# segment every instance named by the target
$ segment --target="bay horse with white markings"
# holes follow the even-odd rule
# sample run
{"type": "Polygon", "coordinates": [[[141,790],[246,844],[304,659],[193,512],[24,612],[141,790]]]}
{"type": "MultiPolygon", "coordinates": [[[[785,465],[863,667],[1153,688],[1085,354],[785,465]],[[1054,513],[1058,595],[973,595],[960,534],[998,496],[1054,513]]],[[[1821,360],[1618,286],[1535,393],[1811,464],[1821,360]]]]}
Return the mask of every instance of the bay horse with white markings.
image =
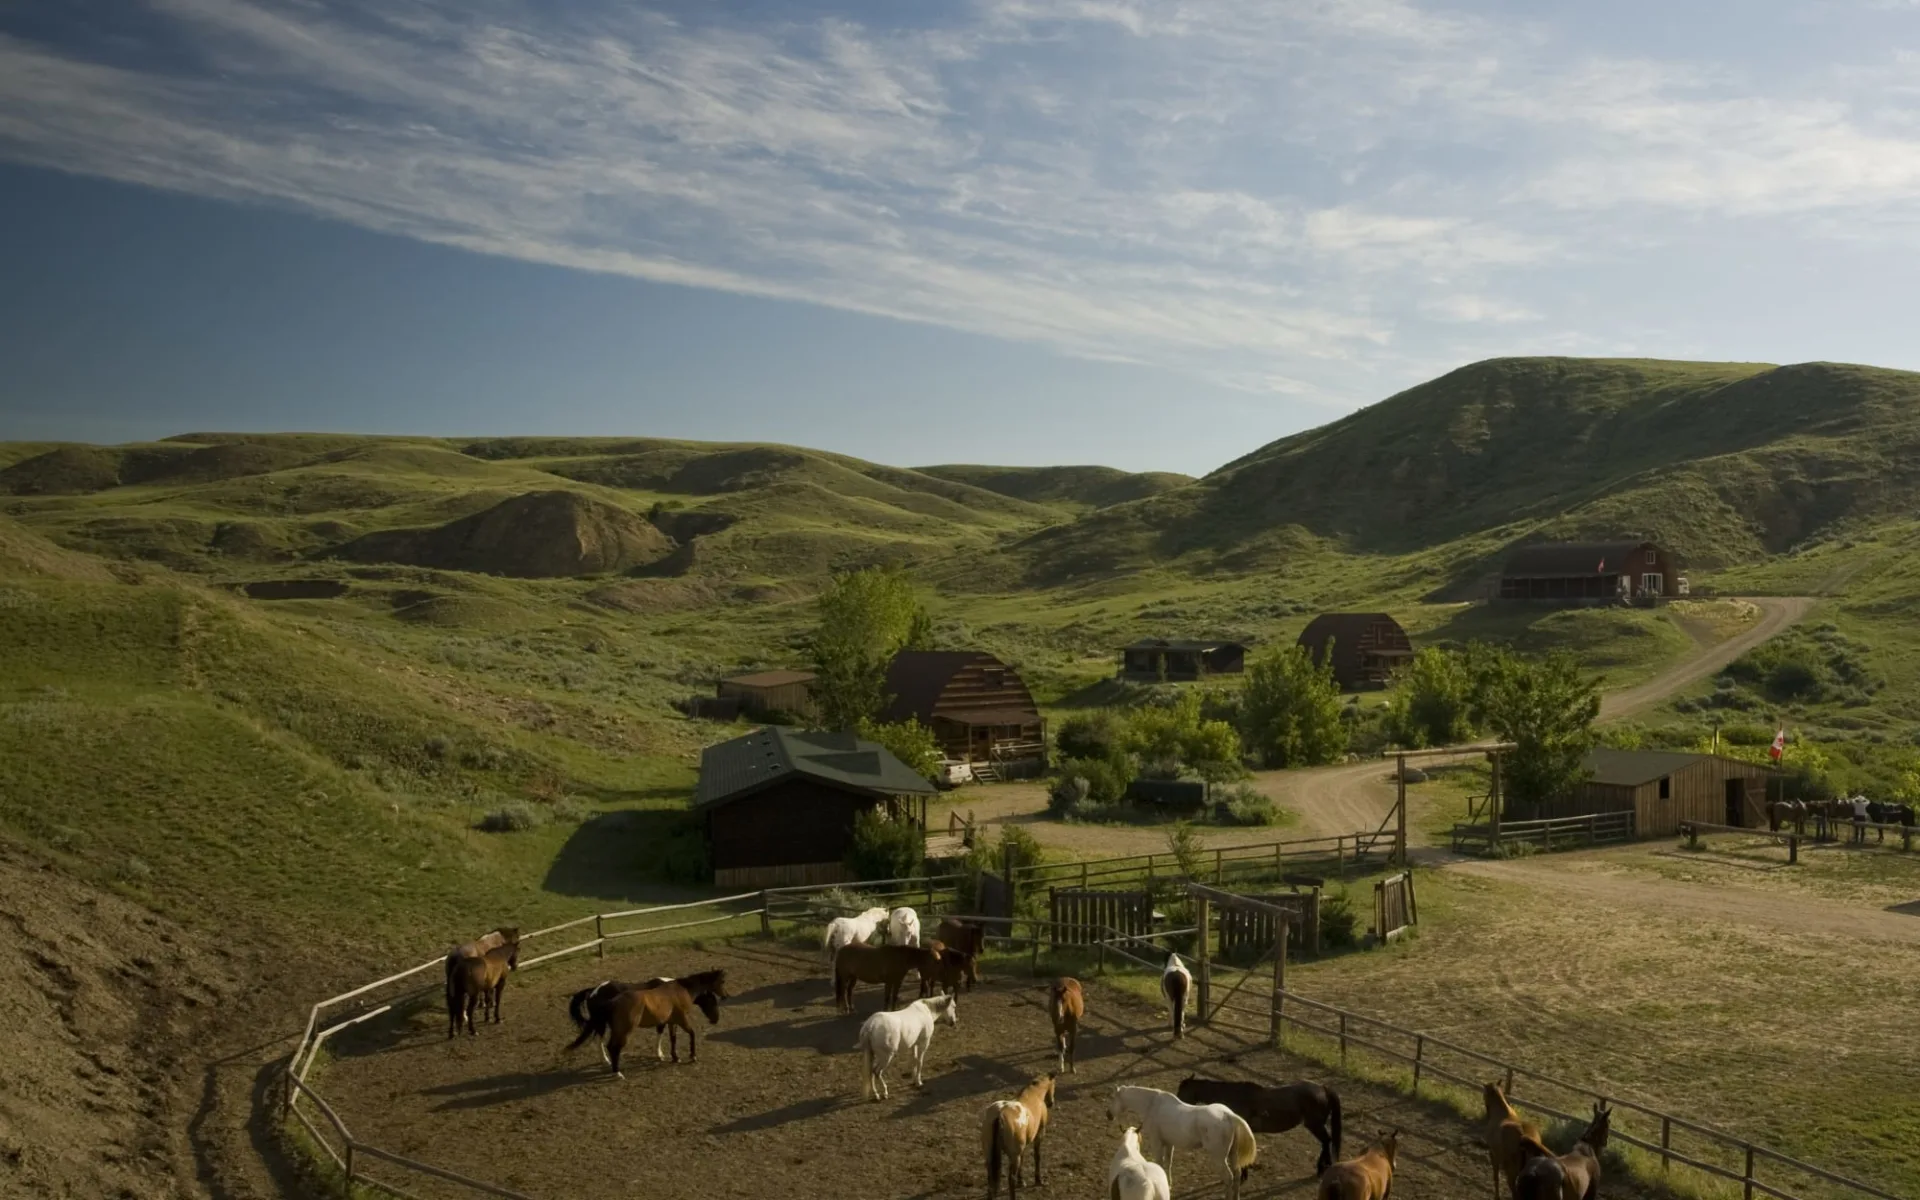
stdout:
{"type": "Polygon", "coordinates": [[[1593,1119],[1572,1150],[1565,1156],[1540,1155],[1530,1158],[1514,1181],[1513,1200],[1596,1200],[1601,1173],[1600,1160],[1605,1151],[1609,1134],[1611,1110],[1603,1103],[1595,1104],[1593,1119]]]}
{"type": "Polygon", "coordinates": [[[931,946],[870,945],[851,943],[840,948],[834,957],[834,984],[836,1007],[843,1013],[850,1014],[854,1011],[853,994],[859,982],[879,983],[884,987],[883,1010],[892,1010],[899,1002],[902,983],[909,972],[918,971],[924,981],[938,973],[940,963],[931,946]]]}
{"type": "Polygon", "coordinates": [[[723,969],[671,980],[653,980],[635,986],[609,981],[575,992],[569,1001],[569,1015],[581,1033],[566,1049],[575,1050],[591,1038],[603,1037],[602,1056],[616,1077],[625,1078],[619,1067],[623,1049],[635,1029],[656,1029],[656,1059],[665,1060],[661,1047],[662,1034],[666,1034],[673,1062],[678,1062],[677,1031],[684,1030],[689,1034],[689,1062],[697,1061],[697,1036],[691,1013],[698,1009],[711,1025],[720,1022],[719,1001],[726,995],[723,969]]]}
{"type": "Polygon", "coordinates": [[[1078,980],[1070,977],[1057,978],[1050,986],[1048,1007],[1053,1029],[1060,1070],[1076,1074],[1075,1057],[1078,1027],[1085,1014],[1084,991],[1078,980]]]}
{"type": "Polygon", "coordinates": [[[492,1024],[501,1022],[500,1004],[508,974],[517,968],[519,934],[517,928],[508,927],[496,930],[475,941],[456,947],[449,952],[445,961],[445,996],[449,1020],[448,1039],[455,1037],[464,1021],[469,1036],[477,1036],[474,1019],[475,1008],[484,1007],[492,1024]]]}
{"type": "Polygon", "coordinates": [[[1185,1103],[1196,1105],[1223,1103],[1244,1119],[1255,1133],[1282,1134],[1302,1125],[1317,1138],[1321,1147],[1315,1173],[1324,1173],[1342,1151],[1342,1110],[1339,1096],[1333,1089],[1308,1081],[1297,1081],[1270,1088],[1253,1082],[1208,1080],[1189,1076],[1177,1086],[1176,1095],[1185,1103]]]}
{"type": "Polygon", "coordinates": [[[1043,1186],[1041,1163],[1041,1146],[1055,1098],[1055,1075],[1050,1074],[1035,1078],[1014,1100],[994,1101],[983,1110],[979,1124],[980,1139],[988,1176],[987,1200],[996,1197],[1003,1162],[1007,1179],[1009,1200],[1017,1198],[1022,1154],[1028,1147],[1032,1149],[1034,1186],[1043,1186]]]}

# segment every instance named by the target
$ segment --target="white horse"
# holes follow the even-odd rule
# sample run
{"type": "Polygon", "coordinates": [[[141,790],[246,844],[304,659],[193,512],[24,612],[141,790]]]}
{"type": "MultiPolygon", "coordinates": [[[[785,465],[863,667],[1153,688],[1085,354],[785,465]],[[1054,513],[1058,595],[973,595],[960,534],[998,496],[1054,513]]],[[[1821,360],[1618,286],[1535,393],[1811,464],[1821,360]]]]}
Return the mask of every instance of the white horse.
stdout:
{"type": "Polygon", "coordinates": [[[867,910],[856,917],[838,917],[829,922],[823,933],[823,948],[828,965],[832,965],[839,950],[848,944],[868,942],[877,930],[888,918],[888,909],[876,907],[867,910]]]}
{"type": "Polygon", "coordinates": [[[1188,1105],[1170,1093],[1158,1089],[1122,1085],[1115,1090],[1108,1107],[1109,1120],[1138,1124],[1147,1157],[1163,1163],[1170,1184],[1173,1150],[1200,1150],[1207,1159],[1219,1163],[1225,1182],[1227,1200],[1237,1200],[1240,1184],[1257,1158],[1257,1144],[1248,1123],[1224,1104],[1188,1105]]]}
{"type": "Polygon", "coordinates": [[[923,1067],[938,1019],[957,1028],[957,1005],[955,996],[938,996],[918,1000],[900,1010],[876,1012],[863,1023],[855,1047],[864,1053],[865,1079],[862,1098],[885,1099],[890,1095],[884,1076],[894,1057],[910,1047],[913,1053],[913,1081],[915,1088],[923,1085],[923,1067]]]}
{"type": "Polygon", "coordinates": [[[920,930],[917,914],[912,907],[901,907],[893,910],[888,919],[887,943],[893,945],[918,946],[920,942],[920,930]]]}
{"type": "Polygon", "coordinates": [[[1188,998],[1192,993],[1192,976],[1175,952],[1170,955],[1160,981],[1161,989],[1171,1008],[1173,1033],[1176,1038],[1183,1037],[1188,998]]]}
{"type": "Polygon", "coordinates": [[[1123,1133],[1121,1145],[1111,1160],[1107,1176],[1109,1200],[1170,1200],[1170,1186],[1166,1172],[1160,1165],[1148,1159],[1141,1153],[1138,1130],[1130,1125],[1123,1133]]]}

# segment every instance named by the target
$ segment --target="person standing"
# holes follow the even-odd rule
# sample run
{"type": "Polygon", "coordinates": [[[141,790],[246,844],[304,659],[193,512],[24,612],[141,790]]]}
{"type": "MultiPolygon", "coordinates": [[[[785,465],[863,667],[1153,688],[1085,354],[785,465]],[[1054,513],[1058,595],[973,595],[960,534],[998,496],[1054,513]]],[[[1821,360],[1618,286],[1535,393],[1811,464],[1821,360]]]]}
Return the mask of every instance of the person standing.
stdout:
{"type": "Polygon", "coordinates": [[[1866,825],[1869,817],[1868,802],[1864,794],[1856,794],[1851,800],[1852,807],[1853,843],[1865,845],[1866,825]]]}

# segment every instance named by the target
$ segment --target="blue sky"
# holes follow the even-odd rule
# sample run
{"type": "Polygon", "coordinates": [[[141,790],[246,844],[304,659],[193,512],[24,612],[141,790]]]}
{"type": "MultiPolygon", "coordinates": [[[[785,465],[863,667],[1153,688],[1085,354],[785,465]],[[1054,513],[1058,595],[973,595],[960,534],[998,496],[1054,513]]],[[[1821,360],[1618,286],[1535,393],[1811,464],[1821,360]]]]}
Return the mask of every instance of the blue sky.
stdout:
{"type": "Polygon", "coordinates": [[[513,0],[68,0],[0,11],[0,436],[118,441],[199,428],[660,435],[797,442],[889,461],[1087,462],[1197,472],[1473,359],[1532,352],[1920,365],[1920,3],[1916,0],[1418,4],[1400,0],[992,0],[947,4],[518,3],[513,0]]]}

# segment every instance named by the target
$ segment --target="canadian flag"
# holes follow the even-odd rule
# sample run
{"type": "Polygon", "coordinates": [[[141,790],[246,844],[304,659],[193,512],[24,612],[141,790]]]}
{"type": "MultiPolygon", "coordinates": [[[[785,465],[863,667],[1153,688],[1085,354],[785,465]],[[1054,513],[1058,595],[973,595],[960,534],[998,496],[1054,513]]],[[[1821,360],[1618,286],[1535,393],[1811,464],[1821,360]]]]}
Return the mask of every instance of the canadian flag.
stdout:
{"type": "Polygon", "coordinates": [[[1785,741],[1784,728],[1780,728],[1777,732],[1770,749],[1770,756],[1776,762],[1780,761],[1784,753],[1785,741]]]}

